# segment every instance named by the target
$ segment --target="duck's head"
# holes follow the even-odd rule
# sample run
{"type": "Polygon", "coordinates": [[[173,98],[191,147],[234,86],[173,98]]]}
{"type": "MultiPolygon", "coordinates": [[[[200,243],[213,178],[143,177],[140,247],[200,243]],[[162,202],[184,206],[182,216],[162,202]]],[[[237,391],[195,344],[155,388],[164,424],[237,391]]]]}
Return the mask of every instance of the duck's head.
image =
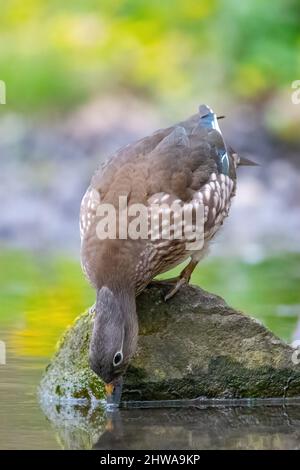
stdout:
{"type": "Polygon", "coordinates": [[[89,354],[90,364],[93,371],[105,382],[108,402],[117,404],[120,400],[121,394],[122,377],[130,361],[136,350],[138,333],[138,323],[136,314],[135,297],[134,292],[130,292],[120,289],[114,291],[109,288],[104,286],[97,291],[97,298],[95,307],[94,322],[89,354]]]}

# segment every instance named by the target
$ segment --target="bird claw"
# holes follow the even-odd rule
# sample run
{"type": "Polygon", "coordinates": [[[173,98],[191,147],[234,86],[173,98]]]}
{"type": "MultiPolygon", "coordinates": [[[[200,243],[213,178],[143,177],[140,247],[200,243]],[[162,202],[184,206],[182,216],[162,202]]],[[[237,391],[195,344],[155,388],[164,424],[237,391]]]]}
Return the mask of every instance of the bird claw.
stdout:
{"type": "Polygon", "coordinates": [[[189,264],[184,268],[179,277],[163,280],[156,280],[156,279],[151,281],[150,285],[161,287],[162,286],[173,286],[168,293],[164,296],[164,300],[167,301],[173,297],[184,285],[188,285],[193,271],[197,264],[197,261],[191,260],[189,264]]]}
{"type": "Polygon", "coordinates": [[[186,279],[183,277],[182,277],[178,279],[174,287],[165,295],[164,300],[167,301],[173,297],[180,289],[180,288],[188,283],[187,279],[186,279]]]}

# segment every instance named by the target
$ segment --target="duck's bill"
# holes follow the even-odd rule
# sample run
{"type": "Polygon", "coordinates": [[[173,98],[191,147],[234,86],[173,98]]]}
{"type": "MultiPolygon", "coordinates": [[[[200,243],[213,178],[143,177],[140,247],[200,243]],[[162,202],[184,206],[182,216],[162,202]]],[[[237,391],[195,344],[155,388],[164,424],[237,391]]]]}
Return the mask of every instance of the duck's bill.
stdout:
{"type": "Polygon", "coordinates": [[[119,382],[113,383],[105,384],[105,388],[106,394],[107,404],[110,405],[118,406],[120,402],[122,393],[122,380],[117,381],[119,382]]]}

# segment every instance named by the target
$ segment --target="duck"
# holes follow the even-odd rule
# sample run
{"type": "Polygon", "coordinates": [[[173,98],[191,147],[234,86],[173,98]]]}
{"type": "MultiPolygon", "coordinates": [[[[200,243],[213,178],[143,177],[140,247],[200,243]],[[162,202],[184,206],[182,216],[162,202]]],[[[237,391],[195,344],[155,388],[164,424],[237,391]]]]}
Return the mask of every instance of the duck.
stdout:
{"type": "Polygon", "coordinates": [[[137,348],[138,336],[138,317],[136,309],[136,298],[147,286],[157,282],[154,278],[189,259],[179,277],[161,282],[170,286],[164,300],[169,301],[189,281],[195,268],[207,253],[210,242],[221,227],[228,214],[236,191],[238,166],[256,164],[242,157],[225,142],[219,123],[220,117],[207,104],[199,105],[197,113],[184,121],[170,127],[158,130],[147,136],[118,150],[99,165],[91,179],[90,184],[82,199],[80,210],[81,260],[83,272],[95,290],[96,298],[93,310],[93,324],[89,352],[90,368],[104,381],[108,403],[120,403],[123,377],[137,348]],[[186,223],[182,214],[189,214],[189,228],[186,223]],[[130,225],[137,229],[128,233],[130,225]],[[112,225],[108,231],[109,220],[112,225]]]}

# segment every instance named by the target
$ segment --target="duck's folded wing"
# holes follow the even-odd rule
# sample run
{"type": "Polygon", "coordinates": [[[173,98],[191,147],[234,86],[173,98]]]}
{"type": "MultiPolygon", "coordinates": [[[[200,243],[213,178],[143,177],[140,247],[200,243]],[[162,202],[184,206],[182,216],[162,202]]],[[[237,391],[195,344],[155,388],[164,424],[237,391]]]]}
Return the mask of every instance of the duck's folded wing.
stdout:
{"type": "Polygon", "coordinates": [[[176,126],[157,131],[153,134],[123,148],[118,151],[103,164],[98,169],[92,179],[91,185],[83,199],[81,207],[81,229],[82,237],[88,231],[96,216],[97,197],[103,203],[109,203],[118,208],[120,194],[127,197],[128,205],[138,203],[147,205],[158,196],[170,195],[172,199],[177,198],[186,203],[193,199],[195,192],[205,190],[212,174],[218,174],[218,147],[222,139],[219,133],[214,130],[208,130],[199,125],[199,115],[195,115],[176,126]]]}
{"type": "Polygon", "coordinates": [[[216,158],[216,151],[213,143],[207,139],[207,131],[199,129],[199,132],[193,132],[192,128],[187,129],[182,125],[173,128],[171,132],[148,154],[144,160],[144,164],[148,169],[147,188],[148,197],[152,196],[156,193],[164,192],[175,196],[185,202],[189,201],[193,196],[194,192],[199,190],[209,179],[211,174],[217,171],[216,158]]]}

